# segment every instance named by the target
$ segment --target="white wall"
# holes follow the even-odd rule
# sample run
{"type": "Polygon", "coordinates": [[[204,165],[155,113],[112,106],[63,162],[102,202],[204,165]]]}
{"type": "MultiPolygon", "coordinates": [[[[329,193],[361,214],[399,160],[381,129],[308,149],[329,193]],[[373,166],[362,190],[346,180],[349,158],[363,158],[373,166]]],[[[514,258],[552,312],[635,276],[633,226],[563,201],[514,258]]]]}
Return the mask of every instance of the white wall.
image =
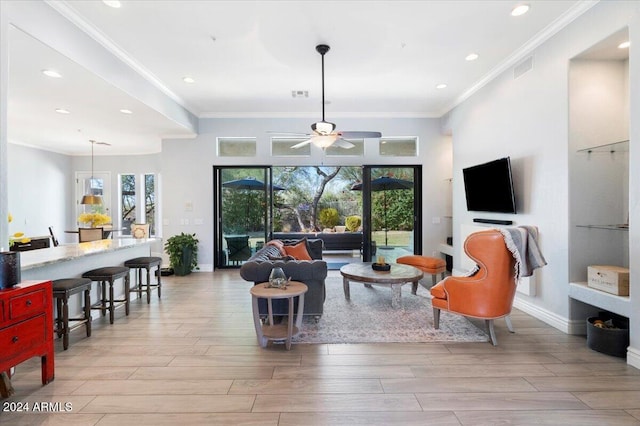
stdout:
{"type": "MultiPolygon", "coordinates": [[[[537,293],[535,297],[517,295],[517,304],[547,322],[561,329],[569,330],[571,318],[568,300],[569,272],[568,268],[569,198],[568,155],[569,151],[568,92],[569,60],[611,34],[628,25],[632,43],[640,46],[640,4],[636,2],[601,2],[535,50],[532,70],[515,79],[512,70],[508,70],[444,117],[453,137],[454,217],[455,261],[460,259],[461,242],[456,236],[462,224],[470,223],[478,214],[466,212],[461,170],[465,167],[507,155],[511,156],[517,195],[518,215],[482,215],[488,217],[514,220],[516,225],[537,225],[540,229],[542,250],[548,262],[547,266],[537,272],[537,293]]],[[[636,146],[640,133],[638,121],[640,90],[638,86],[639,74],[640,50],[632,47],[630,51],[631,112],[630,135],[631,139],[630,166],[630,261],[632,293],[631,302],[633,306],[640,306],[638,275],[640,266],[640,210],[638,194],[640,186],[640,155],[636,146]]],[[[631,351],[640,344],[640,318],[631,318],[631,351]]],[[[637,363],[638,359],[630,356],[630,363],[637,363]]]]}
{"type": "Polygon", "coordinates": [[[211,268],[213,263],[213,165],[220,165],[346,165],[360,165],[423,164],[423,222],[424,226],[423,253],[430,254],[436,250],[438,244],[445,241],[449,233],[447,220],[441,220],[439,224],[432,224],[432,218],[444,216],[445,193],[442,189],[446,178],[450,176],[450,141],[441,135],[438,120],[421,118],[411,119],[337,119],[340,128],[358,130],[379,130],[386,136],[419,136],[419,157],[379,157],[377,140],[366,140],[364,157],[325,157],[320,149],[312,145],[311,157],[271,157],[268,131],[278,131],[307,132],[313,119],[202,119],[199,124],[200,134],[195,140],[163,140],[162,153],[164,236],[168,237],[181,232],[195,233],[200,240],[199,261],[203,270],[211,268]],[[216,137],[257,137],[257,154],[255,158],[239,157],[216,157],[216,137]],[[193,209],[188,211],[184,208],[187,203],[192,204],[193,209]],[[203,225],[193,225],[201,220],[203,225]],[[182,225],[187,220],[189,224],[182,225]]]}
{"type": "Polygon", "coordinates": [[[9,233],[23,232],[28,236],[49,236],[48,226],[52,226],[58,240],[64,241],[64,231],[68,225],[67,219],[73,211],[73,197],[70,189],[74,175],[70,158],[64,155],[13,144],[8,145],[8,209],[15,220],[9,225],[9,233]]]}
{"type": "MultiPolygon", "coordinates": [[[[629,135],[630,140],[629,165],[629,221],[630,225],[629,236],[629,243],[630,275],[632,291],[630,295],[631,305],[636,313],[640,304],[640,260],[640,166],[640,148],[638,144],[640,140],[640,93],[640,47],[640,4],[635,2],[633,11],[629,11],[629,26],[630,42],[634,47],[630,49],[629,70],[630,118],[629,135]]],[[[628,362],[640,369],[640,319],[640,315],[632,315],[630,319],[630,346],[628,354],[628,362]]]]}

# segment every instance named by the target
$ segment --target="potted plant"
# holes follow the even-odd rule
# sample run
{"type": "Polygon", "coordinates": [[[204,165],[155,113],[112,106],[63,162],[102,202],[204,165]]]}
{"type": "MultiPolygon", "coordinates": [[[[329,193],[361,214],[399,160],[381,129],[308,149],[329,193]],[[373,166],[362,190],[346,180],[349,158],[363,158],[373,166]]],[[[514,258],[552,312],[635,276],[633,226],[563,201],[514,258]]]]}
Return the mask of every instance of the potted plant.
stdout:
{"type": "Polygon", "coordinates": [[[175,275],[182,276],[190,274],[193,269],[198,269],[197,264],[198,240],[194,234],[188,234],[182,233],[179,235],[175,235],[169,238],[165,244],[165,248],[170,260],[170,266],[174,271],[175,275]]]}

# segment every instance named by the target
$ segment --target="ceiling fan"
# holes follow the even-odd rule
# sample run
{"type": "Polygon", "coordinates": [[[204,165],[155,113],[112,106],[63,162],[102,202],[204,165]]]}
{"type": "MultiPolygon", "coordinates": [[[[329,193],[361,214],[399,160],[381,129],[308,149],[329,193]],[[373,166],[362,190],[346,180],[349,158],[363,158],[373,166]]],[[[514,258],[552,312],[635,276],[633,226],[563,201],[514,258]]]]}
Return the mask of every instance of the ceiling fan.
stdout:
{"type": "Polygon", "coordinates": [[[324,44],[316,45],[316,51],[322,56],[322,120],[311,125],[312,133],[308,134],[300,133],[286,133],[293,135],[308,136],[309,139],[294,145],[290,147],[296,149],[311,143],[323,149],[333,145],[347,149],[353,148],[355,145],[344,138],[379,138],[382,136],[380,132],[368,131],[335,131],[336,125],[325,120],[324,72],[324,56],[330,50],[330,46],[324,44]]]}

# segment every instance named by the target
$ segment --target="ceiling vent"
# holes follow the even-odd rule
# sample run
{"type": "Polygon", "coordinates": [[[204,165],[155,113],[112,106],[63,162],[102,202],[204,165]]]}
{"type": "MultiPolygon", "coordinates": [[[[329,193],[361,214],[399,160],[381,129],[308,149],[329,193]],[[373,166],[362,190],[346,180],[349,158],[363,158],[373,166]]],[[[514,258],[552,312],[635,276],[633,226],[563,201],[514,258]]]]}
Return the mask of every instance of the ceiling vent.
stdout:
{"type": "Polygon", "coordinates": [[[514,70],[514,79],[518,78],[533,68],[533,56],[529,56],[514,67],[513,72],[514,70]]]}
{"type": "Polygon", "coordinates": [[[308,91],[304,90],[292,90],[292,97],[295,98],[308,98],[308,91]]]}

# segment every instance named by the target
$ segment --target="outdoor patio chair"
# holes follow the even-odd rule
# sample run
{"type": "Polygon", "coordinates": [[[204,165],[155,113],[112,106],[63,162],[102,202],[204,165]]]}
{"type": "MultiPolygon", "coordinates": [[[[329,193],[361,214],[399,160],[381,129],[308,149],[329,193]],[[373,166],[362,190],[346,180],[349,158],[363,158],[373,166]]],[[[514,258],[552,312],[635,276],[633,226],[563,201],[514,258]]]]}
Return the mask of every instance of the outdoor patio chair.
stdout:
{"type": "Polygon", "coordinates": [[[249,236],[226,236],[225,239],[227,243],[228,259],[230,263],[238,264],[240,262],[247,260],[251,257],[251,248],[249,244],[249,236]]]}

